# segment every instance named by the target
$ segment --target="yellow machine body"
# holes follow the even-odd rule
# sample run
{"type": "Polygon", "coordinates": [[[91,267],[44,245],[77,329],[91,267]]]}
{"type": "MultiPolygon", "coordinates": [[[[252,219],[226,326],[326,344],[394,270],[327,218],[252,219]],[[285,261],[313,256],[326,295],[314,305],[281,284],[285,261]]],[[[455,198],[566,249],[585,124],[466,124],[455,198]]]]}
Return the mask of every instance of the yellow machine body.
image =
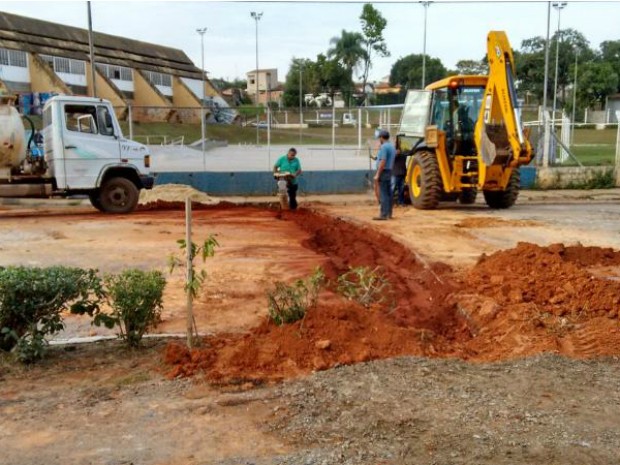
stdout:
{"type": "Polygon", "coordinates": [[[488,76],[476,75],[461,75],[451,76],[430,84],[422,91],[410,91],[404,110],[397,142],[398,149],[414,154],[407,170],[407,180],[413,205],[419,208],[435,208],[439,200],[456,200],[460,194],[462,203],[473,203],[465,199],[474,199],[477,191],[483,191],[488,205],[497,208],[506,208],[514,203],[518,190],[518,167],[530,162],[533,155],[531,146],[522,127],[515,88],[515,65],[511,47],[505,33],[501,31],[491,31],[487,37],[488,76]]]}

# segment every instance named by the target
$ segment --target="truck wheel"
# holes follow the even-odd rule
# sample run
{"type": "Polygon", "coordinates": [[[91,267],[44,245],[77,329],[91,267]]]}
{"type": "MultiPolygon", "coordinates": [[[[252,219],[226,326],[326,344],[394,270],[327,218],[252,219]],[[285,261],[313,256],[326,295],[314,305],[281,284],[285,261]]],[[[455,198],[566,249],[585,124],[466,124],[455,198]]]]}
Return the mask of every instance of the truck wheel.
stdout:
{"type": "Polygon", "coordinates": [[[415,154],[410,167],[408,183],[411,201],[414,207],[418,209],[435,209],[438,205],[442,195],[442,182],[438,164],[435,154],[431,152],[423,151],[415,154]]]}
{"type": "Polygon", "coordinates": [[[476,200],[477,194],[477,189],[475,188],[467,188],[465,189],[464,189],[460,192],[458,197],[459,203],[465,205],[474,204],[476,200]]]}
{"type": "Polygon", "coordinates": [[[520,174],[518,169],[513,169],[510,179],[506,188],[504,191],[484,191],[484,197],[487,204],[490,208],[497,209],[507,209],[514,205],[518,197],[520,185],[520,174]]]}
{"type": "Polygon", "coordinates": [[[92,206],[98,210],[103,212],[104,211],[100,200],[100,192],[97,190],[89,193],[89,199],[92,206]]]}
{"type": "Polygon", "coordinates": [[[122,177],[114,177],[105,181],[100,190],[99,201],[103,212],[119,214],[130,213],[136,208],[139,197],[139,192],[134,183],[127,179],[122,177]]]}

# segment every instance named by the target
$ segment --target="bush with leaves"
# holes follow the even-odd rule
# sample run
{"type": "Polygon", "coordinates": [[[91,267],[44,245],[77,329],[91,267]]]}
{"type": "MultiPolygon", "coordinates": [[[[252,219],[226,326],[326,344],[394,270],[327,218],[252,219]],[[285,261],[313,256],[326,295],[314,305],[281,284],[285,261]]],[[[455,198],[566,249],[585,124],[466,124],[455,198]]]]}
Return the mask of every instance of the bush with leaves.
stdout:
{"type": "Polygon", "coordinates": [[[337,288],[338,292],[348,299],[356,301],[367,308],[374,304],[384,303],[391,292],[391,285],[379,267],[371,268],[364,265],[359,267],[350,267],[349,271],[339,276],[337,282],[337,288]]]}
{"type": "MultiPolygon", "coordinates": [[[[196,298],[199,291],[207,275],[204,269],[200,273],[196,273],[194,269],[194,259],[200,255],[204,263],[207,258],[215,256],[215,249],[219,244],[215,236],[211,234],[200,246],[193,242],[191,243],[190,258],[191,268],[189,271],[190,279],[185,286],[185,291],[190,294],[192,298],[196,298]]],[[[186,266],[186,261],[179,257],[171,254],[168,261],[170,275],[174,272],[175,268],[186,266]]],[[[185,239],[178,239],[177,243],[182,252],[187,249],[187,244],[185,239]]]]}
{"type": "Polygon", "coordinates": [[[47,268],[14,266],[0,268],[0,349],[6,351],[15,349],[20,360],[29,363],[43,356],[47,345],[45,336],[55,334],[64,328],[62,312],[69,310],[76,313],[92,313],[98,308],[103,297],[103,292],[100,279],[96,274],[96,270],[56,266],[47,268]]]}
{"type": "Polygon", "coordinates": [[[118,326],[120,332],[119,336],[131,347],[138,347],[146,331],[156,326],[161,319],[162,299],[166,281],[161,271],[144,271],[136,269],[123,270],[120,274],[109,274],[105,276],[104,281],[107,299],[111,309],[111,314],[100,311],[95,312],[93,323],[98,326],[102,324],[111,329],[118,326]]]}
{"type": "Polygon", "coordinates": [[[291,286],[281,282],[275,282],[275,288],[267,293],[268,301],[269,316],[276,325],[289,324],[304,318],[308,310],[315,307],[317,303],[320,290],[325,285],[325,274],[319,266],[310,277],[304,280],[298,278],[291,286]]]}

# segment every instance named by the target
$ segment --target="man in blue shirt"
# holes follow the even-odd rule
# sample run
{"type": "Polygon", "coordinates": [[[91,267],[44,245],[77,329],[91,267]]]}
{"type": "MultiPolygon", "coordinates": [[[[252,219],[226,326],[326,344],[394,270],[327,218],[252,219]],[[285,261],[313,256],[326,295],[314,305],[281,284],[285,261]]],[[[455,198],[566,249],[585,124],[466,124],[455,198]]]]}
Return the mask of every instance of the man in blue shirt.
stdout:
{"type": "Polygon", "coordinates": [[[385,130],[381,130],[378,135],[381,145],[377,157],[376,173],[374,177],[374,183],[378,186],[380,207],[380,215],[372,219],[375,220],[386,220],[392,218],[392,211],[391,178],[392,171],[396,154],[395,146],[389,140],[390,136],[389,132],[385,130]]]}
{"type": "Polygon", "coordinates": [[[302,173],[300,161],[296,157],[297,152],[295,148],[290,148],[287,154],[280,157],[276,162],[273,169],[274,174],[278,172],[283,173],[287,173],[291,174],[287,178],[287,191],[289,199],[289,206],[290,210],[295,210],[297,207],[297,202],[296,197],[298,189],[297,177],[302,173]]]}

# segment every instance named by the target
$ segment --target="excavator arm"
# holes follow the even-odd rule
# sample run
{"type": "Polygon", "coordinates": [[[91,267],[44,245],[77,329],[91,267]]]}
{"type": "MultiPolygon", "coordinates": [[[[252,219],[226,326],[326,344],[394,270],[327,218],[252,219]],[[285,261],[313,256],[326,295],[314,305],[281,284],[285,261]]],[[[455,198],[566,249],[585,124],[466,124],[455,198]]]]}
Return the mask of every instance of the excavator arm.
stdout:
{"type": "Polygon", "coordinates": [[[512,49],[504,31],[491,31],[487,38],[487,52],[489,68],[489,73],[481,113],[475,128],[475,140],[479,161],[479,183],[489,189],[504,189],[509,181],[512,169],[529,162],[532,157],[532,148],[524,134],[519,115],[515,84],[515,67],[512,49]]]}

